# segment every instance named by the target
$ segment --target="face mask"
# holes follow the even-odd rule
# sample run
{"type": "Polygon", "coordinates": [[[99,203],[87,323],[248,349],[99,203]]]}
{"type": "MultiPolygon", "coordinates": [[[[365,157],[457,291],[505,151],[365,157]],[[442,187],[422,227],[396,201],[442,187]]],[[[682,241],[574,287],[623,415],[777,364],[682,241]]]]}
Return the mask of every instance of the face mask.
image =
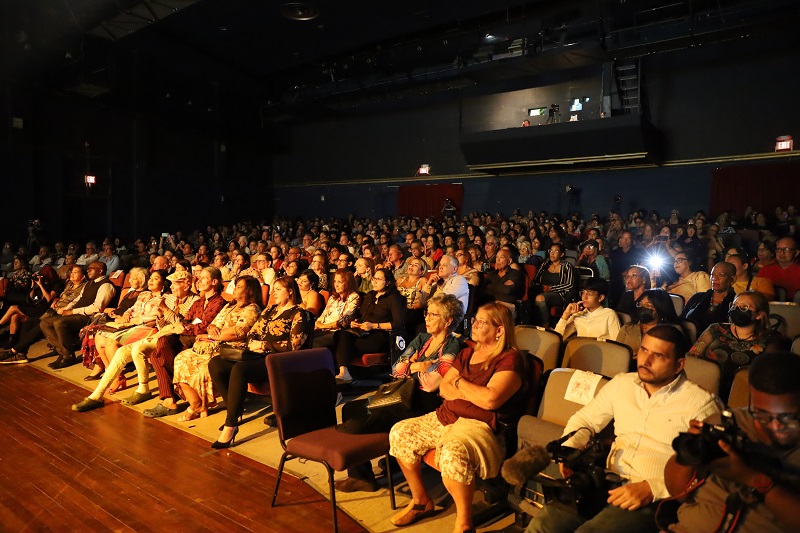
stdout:
{"type": "Polygon", "coordinates": [[[750,325],[754,322],[753,313],[749,310],[745,311],[738,308],[739,307],[735,307],[729,311],[729,319],[731,323],[738,327],[745,327],[750,325]]]}
{"type": "Polygon", "coordinates": [[[652,323],[655,319],[655,315],[654,310],[644,307],[638,308],[638,317],[640,322],[645,324],[652,323]]]}

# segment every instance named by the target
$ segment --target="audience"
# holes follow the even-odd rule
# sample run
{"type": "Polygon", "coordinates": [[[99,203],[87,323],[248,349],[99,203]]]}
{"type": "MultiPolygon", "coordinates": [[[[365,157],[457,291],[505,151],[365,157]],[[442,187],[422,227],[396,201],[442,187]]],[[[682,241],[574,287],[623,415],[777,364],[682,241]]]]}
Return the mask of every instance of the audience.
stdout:
{"type": "Polygon", "coordinates": [[[615,311],[602,305],[608,293],[608,284],[604,279],[590,278],[584,285],[584,289],[580,291],[581,301],[568,304],[564,310],[560,319],[554,329],[562,335],[565,340],[576,335],[580,337],[591,337],[599,340],[616,339],[620,329],[619,320],[615,311]]]}

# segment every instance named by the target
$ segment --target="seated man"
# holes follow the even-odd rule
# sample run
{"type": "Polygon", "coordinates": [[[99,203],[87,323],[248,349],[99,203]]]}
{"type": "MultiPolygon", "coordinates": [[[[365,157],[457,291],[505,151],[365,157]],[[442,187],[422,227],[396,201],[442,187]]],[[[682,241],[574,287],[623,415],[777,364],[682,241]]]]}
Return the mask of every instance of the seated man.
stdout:
{"type": "Polygon", "coordinates": [[[604,257],[599,252],[597,240],[589,239],[581,245],[581,254],[577,261],[577,265],[591,269],[594,273],[594,277],[609,281],[610,277],[610,273],[608,265],[604,257]]]}
{"type": "MultiPolygon", "coordinates": [[[[606,467],[626,480],[625,484],[608,492],[608,505],[593,517],[584,517],[548,504],[530,523],[525,533],[556,533],[577,531],[630,532],[658,532],[654,518],[657,502],[668,497],[664,476],[664,467],[672,454],[672,440],[695,419],[718,412],[714,396],[687,379],[683,370],[688,342],[681,332],[671,326],[661,325],[649,330],[643,338],[637,357],[638,372],[617,375],[600,390],[594,399],[569,419],[563,435],[586,427],[596,435],[613,419],[615,436],[606,467]]],[[[588,431],[579,431],[564,444],[568,447],[582,447],[590,436],[588,431]]],[[[559,463],[562,476],[569,478],[572,472],[559,463]]]]}
{"type": "Polygon", "coordinates": [[[75,357],[75,351],[78,347],[80,341],[78,335],[80,329],[88,324],[93,315],[107,308],[116,291],[115,287],[106,274],[106,264],[99,261],[95,261],[89,264],[87,271],[88,282],[84,286],[80,297],[57,311],[58,316],[49,316],[41,319],[40,326],[45,337],[52,346],[59,357],[50,367],[55,369],[64,368],[80,362],[81,358],[75,357]]]}
{"type": "Polygon", "coordinates": [[[464,276],[457,274],[458,266],[458,260],[454,257],[450,255],[444,255],[441,259],[439,263],[437,272],[430,275],[429,282],[433,293],[438,292],[445,294],[451,294],[458,298],[462,305],[465,312],[468,308],[469,298],[469,286],[464,276]]]}
{"type": "Polygon", "coordinates": [[[48,309],[40,316],[31,316],[22,324],[21,331],[10,349],[0,351],[0,363],[11,364],[29,362],[26,355],[29,348],[44,337],[39,321],[47,317],[59,317],[58,312],[80,296],[86,281],[86,275],[83,267],[73,264],[70,267],[69,279],[64,290],[58,298],[54,300],[48,309]]]}
{"type": "Polygon", "coordinates": [[[736,269],[731,263],[722,262],[717,264],[712,268],[711,277],[711,290],[695,294],[686,304],[680,318],[690,320],[696,324],[698,333],[704,331],[713,323],[723,323],[728,322],[728,311],[735,297],[735,293],[732,286],[735,279],[736,269]]]}
{"type": "Polygon", "coordinates": [[[87,267],[91,263],[99,259],[99,255],[96,249],[96,245],[92,240],[86,244],[86,253],[79,256],[76,262],[79,265],[87,267]]]}
{"type": "MultiPolygon", "coordinates": [[[[716,532],[722,519],[735,519],[736,533],[760,533],[800,531],[800,484],[800,380],[800,357],[790,353],[765,353],[756,358],[749,369],[750,406],[732,411],[736,425],[753,444],[746,452],[719,440],[722,456],[698,465],[685,466],[677,462],[695,463],[692,457],[670,458],[665,469],[666,485],[671,494],[686,500],[678,511],[678,523],[671,525],[669,530],[677,533],[716,532]],[[761,458],[768,458],[774,463],[768,468],[764,459],[757,460],[755,453],[761,458]]],[[[688,432],[695,435],[701,432],[702,422],[693,419],[688,432]]],[[[717,424],[721,421],[718,414],[706,421],[717,424]]]]}
{"type": "Polygon", "coordinates": [[[554,329],[561,334],[565,340],[575,335],[582,337],[592,337],[599,340],[616,339],[620,329],[619,320],[615,311],[609,308],[605,308],[602,304],[608,292],[608,281],[591,277],[585,284],[580,294],[581,301],[568,304],[554,329]]]}
{"type": "Polygon", "coordinates": [[[796,263],[799,252],[794,238],[786,237],[777,241],[776,248],[776,259],[777,263],[765,266],[759,272],[758,276],[770,279],[774,286],[785,287],[787,301],[792,301],[797,290],[800,289],[800,264],[796,263]]]}

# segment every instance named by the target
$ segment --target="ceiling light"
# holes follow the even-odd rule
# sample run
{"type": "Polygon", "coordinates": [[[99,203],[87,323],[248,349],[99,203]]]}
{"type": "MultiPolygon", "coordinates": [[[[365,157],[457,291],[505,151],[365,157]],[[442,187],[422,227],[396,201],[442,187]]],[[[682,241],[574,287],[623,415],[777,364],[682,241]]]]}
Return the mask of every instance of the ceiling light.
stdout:
{"type": "Polygon", "coordinates": [[[289,3],[282,6],[280,11],[283,16],[291,20],[304,21],[308,21],[317,18],[320,14],[319,9],[315,6],[305,3],[296,2],[298,3],[289,3]]]}

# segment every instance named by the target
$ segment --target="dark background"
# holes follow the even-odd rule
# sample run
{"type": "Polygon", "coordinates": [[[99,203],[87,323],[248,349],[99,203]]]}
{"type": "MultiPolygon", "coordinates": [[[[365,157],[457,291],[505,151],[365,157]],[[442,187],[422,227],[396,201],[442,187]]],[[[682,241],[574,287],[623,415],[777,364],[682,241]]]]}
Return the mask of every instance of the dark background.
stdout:
{"type": "MultiPolygon", "coordinates": [[[[0,150],[4,205],[0,215],[2,239],[23,240],[27,219],[39,217],[51,239],[119,236],[123,239],[251,219],[270,219],[275,213],[293,216],[396,215],[399,185],[442,182],[464,184],[463,211],[511,212],[514,208],[564,212],[567,208],[566,185],[580,187],[583,214],[608,211],[616,194],[623,196],[623,212],[642,206],[665,212],[676,206],[685,215],[711,206],[713,170],[721,167],[769,164],[753,156],[769,156],[778,135],[797,135],[800,119],[797,33],[785,28],[726,36],[711,42],[682,42],[656,50],[636,50],[646,89],[648,117],[665,139],[662,164],[579,171],[518,169],[506,174],[489,175],[469,170],[458,142],[462,132],[518,127],[528,108],[560,100],[565,121],[569,97],[605,95],[603,76],[609,60],[589,67],[540,72],[529,66],[512,75],[498,71],[443,90],[429,90],[424,84],[399,96],[386,88],[378,98],[364,91],[359,101],[334,92],[319,98],[287,89],[320,64],[316,57],[307,67],[225,76],[215,63],[237,63],[235,50],[221,50],[210,59],[160,64],[147,52],[175,27],[162,26],[182,13],[159,22],[163,35],[147,29],[135,40],[115,42],[112,48],[114,72],[98,83],[110,90],[97,97],[78,93],[75,83],[92,81],[86,58],[76,81],[47,65],[35,70],[16,55],[15,12],[6,5],[1,93],[3,122],[0,150]],[[421,163],[430,163],[433,175],[428,181],[413,177],[421,163]],[[89,190],[82,181],[85,173],[96,175],[98,183],[89,190]]],[[[249,48],[251,64],[270,63],[269,53],[249,48]]],[[[786,205],[798,201],[797,188],[791,186],[780,195],[786,205]]],[[[207,1],[186,9],[188,16],[209,8],[207,1]]],[[[422,23],[412,21],[397,30],[407,31],[422,23]]],[[[785,23],[789,27],[798,10],[794,7],[785,23]]],[[[436,25],[425,38],[442,30],[436,25]]],[[[245,1],[231,6],[253,6],[245,1]]]]}

